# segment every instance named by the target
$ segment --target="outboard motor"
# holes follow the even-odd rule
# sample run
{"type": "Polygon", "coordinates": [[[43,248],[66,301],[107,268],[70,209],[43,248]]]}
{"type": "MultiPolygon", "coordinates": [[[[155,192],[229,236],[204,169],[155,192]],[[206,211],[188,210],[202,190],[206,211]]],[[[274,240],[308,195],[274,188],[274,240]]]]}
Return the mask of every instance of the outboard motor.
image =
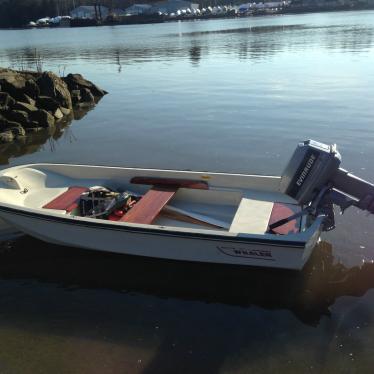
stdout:
{"type": "MultiPolygon", "coordinates": [[[[361,209],[374,213],[374,185],[351,174],[346,170],[339,168],[341,161],[341,157],[335,145],[328,145],[311,140],[307,140],[299,144],[289,162],[282,176],[280,184],[280,191],[295,199],[301,205],[305,207],[297,216],[305,214],[323,215],[326,217],[325,221],[324,230],[330,230],[334,228],[334,219],[333,204],[337,205],[341,208],[342,212],[350,206],[355,206],[361,209]]],[[[269,228],[275,228],[295,218],[295,215],[284,220],[275,223],[269,228]]]]}

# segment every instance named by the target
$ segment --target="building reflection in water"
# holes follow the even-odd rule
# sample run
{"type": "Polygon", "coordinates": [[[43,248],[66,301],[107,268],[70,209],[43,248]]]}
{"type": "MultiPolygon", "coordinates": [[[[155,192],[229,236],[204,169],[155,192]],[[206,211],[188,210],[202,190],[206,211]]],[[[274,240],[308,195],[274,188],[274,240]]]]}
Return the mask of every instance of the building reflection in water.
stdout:
{"type": "MultiPolygon", "coordinates": [[[[293,51],[317,48],[321,49],[341,51],[349,53],[367,51],[373,44],[374,29],[370,26],[344,25],[315,25],[299,24],[267,25],[231,28],[223,28],[218,24],[217,29],[197,31],[185,24],[181,32],[164,34],[162,26],[158,26],[159,38],[155,39],[153,34],[144,34],[142,39],[134,36],[131,29],[118,29],[119,33],[114,36],[109,32],[103,34],[103,29],[94,29],[93,33],[100,32],[100,36],[96,43],[84,44],[72,41],[67,48],[50,44],[37,45],[33,48],[28,46],[17,48],[6,46],[0,52],[0,64],[22,69],[34,69],[37,61],[41,61],[44,66],[53,67],[55,71],[63,69],[74,61],[88,61],[92,63],[111,64],[116,65],[120,73],[123,65],[144,63],[167,60],[178,57],[182,58],[189,57],[192,65],[196,66],[201,59],[207,56],[233,55],[242,60],[262,61],[286,51],[293,51]],[[126,30],[127,39],[123,40],[121,30],[126,30]]],[[[67,40],[70,31],[66,28],[67,40]]],[[[91,40],[95,40],[94,33],[91,40]]]]}

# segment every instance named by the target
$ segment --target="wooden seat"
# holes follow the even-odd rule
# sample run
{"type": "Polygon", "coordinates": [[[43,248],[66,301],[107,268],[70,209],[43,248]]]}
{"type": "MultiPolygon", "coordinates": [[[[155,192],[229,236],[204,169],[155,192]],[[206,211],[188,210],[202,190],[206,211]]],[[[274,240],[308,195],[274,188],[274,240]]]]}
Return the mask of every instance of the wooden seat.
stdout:
{"type": "Polygon", "coordinates": [[[151,224],[156,218],[164,207],[172,198],[178,190],[180,188],[203,189],[210,189],[205,181],[170,178],[146,177],[133,177],[130,183],[138,184],[153,185],[153,187],[142,197],[140,201],[136,203],[134,207],[119,220],[123,222],[147,224],[151,224]]]}
{"type": "Polygon", "coordinates": [[[120,221],[134,223],[151,224],[155,219],[161,211],[162,209],[170,200],[175,194],[179,188],[174,187],[170,187],[160,186],[156,185],[151,188],[132,209],[121,218],[120,221]]]}
{"type": "Polygon", "coordinates": [[[272,230],[269,230],[269,225],[292,215],[301,210],[300,206],[295,204],[272,202],[243,198],[240,203],[229,230],[231,232],[241,233],[260,234],[270,233],[284,235],[291,233],[299,233],[301,220],[300,218],[293,220],[272,230]]]}
{"type": "Polygon", "coordinates": [[[69,187],[69,189],[60,195],[55,198],[51,201],[43,206],[44,209],[48,209],[65,210],[66,212],[70,212],[78,207],[79,199],[82,193],[88,191],[87,187],[72,186],[74,187],[69,187]]]}
{"type": "Polygon", "coordinates": [[[263,234],[267,231],[269,221],[272,209],[274,204],[273,202],[250,199],[246,198],[242,198],[231,225],[229,231],[231,232],[240,233],[263,234]]]}

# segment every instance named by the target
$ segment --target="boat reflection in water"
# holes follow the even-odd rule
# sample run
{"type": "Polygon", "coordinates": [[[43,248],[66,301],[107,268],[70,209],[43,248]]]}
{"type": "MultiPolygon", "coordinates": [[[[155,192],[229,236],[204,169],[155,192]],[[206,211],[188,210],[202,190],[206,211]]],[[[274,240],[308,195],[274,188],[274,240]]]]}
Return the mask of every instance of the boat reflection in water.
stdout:
{"type": "Polygon", "coordinates": [[[342,264],[334,263],[331,244],[322,241],[316,248],[302,272],[271,269],[242,267],[226,265],[212,265],[143,258],[132,256],[97,252],[48,244],[26,236],[15,241],[1,244],[0,277],[10,279],[30,279],[61,284],[68,288],[72,287],[83,288],[104,288],[129,293],[137,293],[156,296],[163,298],[175,298],[183,300],[191,300],[245,307],[256,306],[267,309],[289,309],[301,321],[309,325],[317,325],[322,316],[329,315],[329,307],[341,296],[362,296],[368,290],[374,287],[374,263],[365,263],[359,267],[348,268],[342,264]]]}

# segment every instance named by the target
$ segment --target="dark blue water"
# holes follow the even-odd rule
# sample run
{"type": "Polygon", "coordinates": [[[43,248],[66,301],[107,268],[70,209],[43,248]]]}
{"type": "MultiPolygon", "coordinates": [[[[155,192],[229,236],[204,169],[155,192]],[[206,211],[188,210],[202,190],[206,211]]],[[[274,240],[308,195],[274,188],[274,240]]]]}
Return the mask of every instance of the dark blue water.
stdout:
{"type": "MultiPolygon", "coordinates": [[[[78,72],[110,92],[97,106],[82,118],[50,134],[39,134],[23,143],[0,147],[2,166],[44,161],[272,174],[280,174],[298,141],[308,138],[337,144],[343,156],[343,167],[374,181],[374,126],[374,11],[332,13],[96,28],[0,31],[0,67],[35,68],[36,56],[41,56],[43,68],[62,74],[78,72]]],[[[3,247],[0,262],[0,372],[123,373],[136,372],[156,373],[341,372],[372,372],[374,341],[374,270],[373,219],[353,210],[338,218],[338,228],[325,236],[305,270],[299,274],[258,270],[241,270],[153,261],[90,253],[49,245],[27,238],[3,247]]]]}

